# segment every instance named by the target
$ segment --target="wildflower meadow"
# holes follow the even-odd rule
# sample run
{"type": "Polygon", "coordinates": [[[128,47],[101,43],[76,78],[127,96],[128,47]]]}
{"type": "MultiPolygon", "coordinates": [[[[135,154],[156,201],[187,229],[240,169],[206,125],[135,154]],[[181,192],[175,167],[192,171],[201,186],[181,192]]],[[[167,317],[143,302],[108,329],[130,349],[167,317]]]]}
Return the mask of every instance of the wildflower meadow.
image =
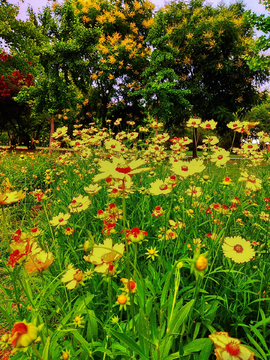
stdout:
{"type": "Polygon", "coordinates": [[[262,132],[257,133],[258,142],[253,141],[257,123],[236,121],[227,124],[234,134],[241,134],[241,147],[228,150],[219,147],[219,139],[214,134],[216,123],[212,120],[203,122],[198,118],[192,118],[186,123],[193,133],[196,146],[198,133],[203,128],[202,145],[198,147],[202,155],[197,158],[186,156],[193,140],[186,137],[171,137],[163,129],[162,124],[155,121],[135,130],[131,121],[128,129],[122,131],[120,118],[106,130],[92,124],[86,129],[77,123],[71,131],[65,126],[57,129],[53,134],[53,151],[19,152],[1,151],[0,166],[1,273],[0,298],[1,339],[0,348],[2,359],[77,360],[95,359],[186,360],[233,360],[270,359],[270,331],[269,284],[270,270],[269,237],[270,209],[269,134],[262,132]]]}

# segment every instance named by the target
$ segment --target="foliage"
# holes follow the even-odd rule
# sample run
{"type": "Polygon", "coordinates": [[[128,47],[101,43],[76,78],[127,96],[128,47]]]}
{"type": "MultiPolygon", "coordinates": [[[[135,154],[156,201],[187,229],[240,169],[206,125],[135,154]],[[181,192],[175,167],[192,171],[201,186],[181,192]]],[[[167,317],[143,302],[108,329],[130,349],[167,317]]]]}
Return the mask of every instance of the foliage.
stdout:
{"type": "MultiPolygon", "coordinates": [[[[261,149],[250,141],[250,130],[254,124],[237,121],[228,125],[245,138],[237,152],[239,160],[233,161],[227,152],[217,146],[218,140],[211,135],[203,139],[204,158],[190,161],[185,155],[189,138],[172,138],[167,151],[164,144],[170,139],[167,133],[156,133],[154,125],[150,124],[148,131],[150,135],[143,151],[136,147],[143,133],[138,133],[137,141],[131,140],[135,132],[122,133],[124,139],[120,141],[102,128],[74,126],[73,137],[68,136],[66,126],[59,129],[52,135],[57,142],[66,141],[71,151],[56,151],[52,155],[42,152],[19,154],[1,151],[1,175],[3,180],[0,192],[1,221],[3,228],[1,234],[1,254],[0,317],[7,330],[0,340],[0,349],[13,349],[10,359],[105,359],[110,357],[117,360],[134,359],[168,360],[181,358],[192,360],[214,358],[212,338],[222,336],[238,338],[259,359],[267,360],[270,348],[265,339],[269,338],[269,223],[269,153],[264,146],[268,133],[260,137],[261,149]]],[[[222,350],[227,357],[236,353],[228,346],[222,350]]],[[[211,128],[200,122],[200,128],[211,128]]]]}
{"type": "Polygon", "coordinates": [[[161,9],[155,19],[155,25],[151,30],[150,34],[153,38],[155,48],[160,49],[161,53],[164,46],[162,40],[167,37],[167,49],[170,49],[170,59],[174,62],[171,66],[178,82],[178,88],[189,91],[189,95],[185,95],[185,99],[189,101],[192,107],[193,114],[205,119],[211,117],[219,122],[219,132],[224,131],[227,123],[233,119],[233,113],[238,112],[239,117],[247,111],[260,100],[259,94],[256,86],[267,80],[268,70],[251,70],[243,57],[250,52],[249,44],[253,34],[253,25],[246,19],[243,3],[236,3],[227,7],[223,4],[214,9],[211,5],[204,5],[203,1],[197,0],[188,2],[173,2],[161,9]]]}

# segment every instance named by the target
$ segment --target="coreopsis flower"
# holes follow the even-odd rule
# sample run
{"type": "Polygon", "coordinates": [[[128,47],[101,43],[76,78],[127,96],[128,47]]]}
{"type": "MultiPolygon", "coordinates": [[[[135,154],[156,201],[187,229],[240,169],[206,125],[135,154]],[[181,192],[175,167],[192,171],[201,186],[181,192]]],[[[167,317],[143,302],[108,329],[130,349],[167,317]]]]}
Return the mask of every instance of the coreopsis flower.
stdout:
{"type": "Polygon", "coordinates": [[[107,150],[111,152],[116,151],[114,152],[119,152],[121,151],[122,143],[118,140],[111,139],[107,139],[104,141],[104,145],[106,149],[107,150]]]}
{"type": "Polygon", "coordinates": [[[243,171],[242,173],[241,171],[241,175],[238,180],[238,181],[243,182],[241,181],[245,182],[245,188],[251,191],[256,191],[261,189],[262,187],[262,180],[257,178],[253,175],[250,175],[246,172],[248,171],[243,171]]]}
{"type": "Polygon", "coordinates": [[[53,226],[57,226],[57,227],[66,225],[71,215],[69,213],[65,214],[61,212],[56,216],[52,218],[54,219],[50,220],[50,224],[53,226]]]}
{"type": "Polygon", "coordinates": [[[235,131],[237,129],[241,128],[242,124],[239,120],[235,120],[237,121],[233,121],[227,124],[227,127],[235,131]]]}
{"type": "Polygon", "coordinates": [[[84,187],[84,189],[88,194],[93,196],[97,194],[97,193],[103,188],[97,184],[91,184],[87,187],[84,187]]]}
{"type": "Polygon", "coordinates": [[[91,204],[91,200],[86,196],[79,195],[75,197],[74,197],[68,207],[71,213],[78,213],[82,211],[87,210],[88,208],[91,204]]]}
{"type": "Polygon", "coordinates": [[[217,124],[218,123],[213,120],[208,120],[206,121],[201,123],[200,126],[201,128],[206,129],[214,130],[216,128],[217,124]]]}
{"type": "Polygon", "coordinates": [[[213,146],[217,144],[218,144],[219,140],[216,136],[207,136],[202,142],[207,145],[209,145],[213,146]]]}
{"type": "Polygon", "coordinates": [[[130,241],[136,243],[140,242],[144,240],[145,236],[146,236],[149,234],[145,231],[141,230],[137,227],[134,227],[130,230],[121,230],[121,235],[124,232],[126,232],[126,238],[130,241]]]}
{"type": "Polygon", "coordinates": [[[83,280],[83,272],[79,269],[74,269],[73,265],[72,264],[68,266],[67,270],[63,276],[61,280],[63,283],[67,283],[66,286],[67,289],[71,290],[77,287],[79,283],[81,283],[83,280]]]}
{"type": "Polygon", "coordinates": [[[162,127],[163,127],[163,123],[155,121],[151,123],[150,122],[149,127],[150,127],[154,129],[158,129],[162,127]]]}
{"type": "Polygon", "coordinates": [[[120,305],[120,310],[122,309],[126,310],[127,305],[130,305],[130,300],[128,294],[124,293],[123,293],[117,297],[116,305],[120,305]]]}
{"type": "Polygon", "coordinates": [[[46,199],[47,197],[43,192],[41,189],[38,189],[36,190],[32,193],[33,195],[38,201],[39,202],[42,200],[46,199]]]}
{"type": "Polygon", "coordinates": [[[156,247],[153,248],[152,246],[150,249],[145,249],[148,251],[145,254],[147,255],[147,259],[152,259],[154,262],[156,256],[157,257],[159,256],[158,253],[160,251],[156,250],[156,247]]]}
{"type": "Polygon", "coordinates": [[[166,182],[163,182],[163,180],[157,179],[156,181],[150,184],[151,186],[150,190],[149,188],[149,193],[153,195],[159,195],[163,194],[165,195],[169,194],[172,190],[172,185],[166,182]]]}
{"type": "Polygon", "coordinates": [[[177,238],[178,235],[177,234],[174,230],[168,229],[166,232],[165,238],[167,239],[165,240],[169,240],[177,238]]]}
{"type": "Polygon", "coordinates": [[[185,191],[188,196],[191,196],[197,198],[201,196],[202,194],[202,188],[200,187],[198,187],[190,185],[189,187],[190,188],[185,191]]]}
{"type": "Polygon", "coordinates": [[[103,244],[95,244],[93,247],[90,255],[85,255],[84,260],[93,264],[96,265],[94,270],[99,273],[114,275],[116,271],[115,267],[114,262],[122,257],[124,252],[125,247],[124,244],[117,244],[113,245],[112,239],[110,238],[105,239],[103,244]]]}
{"type": "Polygon", "coordinates": [[[245,153],[249,154],[255,151],[259,150],[259,144],[246,143],[242,145],[242,149],[243,149],[245,153]]]}
{"type": "Polygon", "coordinates": [[[198,271],[202,271],[206,269],[208,265],[208,261],[206,257],[202,255],[200,255],[197,259],[195,264],[196,268],[198,271]]]}
{"type": "Polygon", "coordinates": [[[84,317],[79,315],[78,315],[76,316],[75,317],[73,323],[75,327],[75,328],[80,327],[84,327],[84,317]]]}
{"type": "Polygon", "coordinates": [[[0,205],[9,205],[13,203],[17,202],[25,198],[26,195],[21,190],[19,191],[9,191],[2,193],[0,193],[0,205]]]}
{"type": "Polygon", "coordinates": [[[35,325],[31,323],[27,323],[25,319],[21,322],[16,322],[13,326],[13,328],[9,338],[8,343],[12,345],[17,348],[27,347],[37,339],[39,329],[35,325]]]}
{"type": "Polygon", "coordinates": [[[94,175],[93,181],[94,183],[98,182],[103,179],[110,177],[116,179],[125,181],[129,180],[132,175],[147,171],[151,169],[150,167],[146,168],[138,168],[145,164],[145,160],[140,159],[131,161],[132,162],[127,162],[123,157],[119,158],[115,157],[112,157],[112,162],[108,161],[99,161],[100,170],[99,168],[100,174],[94,175]]]}
{"type": "Polygon", "coordinates": [[[222,182],[222,184],[227,185],[231,185],[232,181],[233,180],[229,177],[225,177],[222,182]]]}
{"type": "Polygon", "coordinates": [[[172,172],[182,177],[186,178],[186,177],[194,175],[195,173],[199,173],[203,171],[205,168],[205,167],[202,160],[201,160],[194,159],[189,162],[185,161],[178,161],[173,163],[171,169],[172,172]]]}
{"type": "Polygon", "coordinates": [[[24,265],[25,269],[27,270],[28,274],[30,274],[36,271],[40,271],[45,269],[49,267],[52,263],[54,259],[53,254],[50,252],[46,252],[42,250],[38,252],[33,254],[30,253],[24,265]]]}
{"type": "Polygon", "coordinates": [[[56,132],[53,133],[52,136],[54,139],[59,139],[57,138],[63,137],[67,135],[68,128],[67,126],[63,126],[63,127],[57,129],[56,132]]]}
{"type": "Polygon", "coordinates": [[[189,127],[198,128],[200,125],[202,121],[200,118],[191,118],[187,121],[186,126],[189,127]]]}
{"type": "Polygon", "coordinates": [[[264,211],[261,211],[260,215],[259,213],[259,218],[264,221],[268,222],[270,219],[270,215],[265,213],[264,211]]]}
{"type": "Polygon", "coordinates": [[[241,263],[247,262],[251,260],[255,255],[255,251],[253,249],[251,245],[251,243],[244,239],[240,236],[236,236],[234,237],[226,237],[224,240],[222,247],[223,252],[226,257],[231,259],[235,262],[240,264],[241,263]]]}
{"type": "Polygon", "coordinates": [[[164,212],[162,208],[163,207],[157,206],[156,206],[151,215],[152,216],[157,217],[161,216],[164,212]]]}
{"type": "Polygon", "coordinates": [[[121,278],[120,280],[124,285],[124,289],[126,293],[129,293],[129,290],[131,293],[135,293],[137,289],[137,285],[135,281],[131,279],[129,280],[126,278],[121,278]]]}
{"type": "Polygon", "coordinates": [[[227,332],[216,332],[218,333],[209,335],[209,337],[213,342],[216,347],[214,350],[217,360],[254,360],[254,353],[246,347],[242,345],[240,340],[235,338],[230,337],[227,332]]]}
{"type": "Polygon", "coordinates": [[[215,163],[217,167],[224,166],[230,159],[230,155],[229,151],[227,151],[223,149],[217,149],[219,150],[215,150],[213,154],[211,156],[210,160],[215,163]]]}
{"type": "Polygon", "coordinates": [[[68,227],[66,228],[64,233],[67,235],[74,235],[74,233],[75,229],[73,228],[68,227]]]}
{"type": "Polygon", "coordinates": [[[137,132],[132,132],[128,134],[127,133],[127,138],[130,140],[134,140],[138,137],[139,133],[137,132]]]}

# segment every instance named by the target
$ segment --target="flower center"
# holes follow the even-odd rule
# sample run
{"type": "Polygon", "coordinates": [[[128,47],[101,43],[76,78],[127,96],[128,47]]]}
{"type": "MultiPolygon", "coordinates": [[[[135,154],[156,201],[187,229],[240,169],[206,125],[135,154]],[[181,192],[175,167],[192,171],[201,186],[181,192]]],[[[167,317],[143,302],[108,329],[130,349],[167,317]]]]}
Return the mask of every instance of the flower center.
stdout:
{"type": "Polygon", "coordinates": [[[249,181],[253,183],[257,182],[256,181],[256,179],[254,175],[250,175],[247,179],[247,181],[249,181]]]}
{"type": "Polygon", "coordinates": [[[188,166],[182,166],[181,169],[183,171],[188,171],[188,166]]]}
{"type": "Polygon", "coordinates": [[[155,250],[153,249],[151,249],[147,252],[151,255],[154,255],[155,254],[155,250]]]}
{"type": "Polygon", "coordinates": [[[207,129],[208,128],[211,127],[211,124],[206,124],[207,129]]]}
{"type": "Polygon", "coordinates": [[[219,155],[218,158],[220,161],[223,157],[223,155],[219,155]]]}
{"type": "Polygon", "coordinates": [[[234,247],[234,250],[238,253],[242,253],[244,249],[243,248],[240,244],[236,244],[234,247]]]}
{"type": "Polygon", "coordinates": [[[165,184],[162,185],[158,188],[162,191],[167,190],[168,186],[165,184]]]}
{"type": "Polygon", "coordinates": [[[129,167],[116,167],[116,169],[115,169],[117,172],[126,174],[130,172],[131,170],[132,169],[128,166],[129,167]]]}
{"type": "Polygon", "coordinates": [[[119,295],[117,299],[118,303],[121,305],[125,304],[127,302],[127,298],[126,295],[122,294],[123,295],[119,295]]]}
{"type": "Polygon", "coordinates": [[[229,354],[233,356],[237,356],[240,352],[240,350],[239,345],[232,342],[226,345],[226,349],[229,354]]]}
{"type": "Polygon", "coordinates": [[[136,285],[134,281],[130,280],[130,290],[134,290],[136,285]]]}

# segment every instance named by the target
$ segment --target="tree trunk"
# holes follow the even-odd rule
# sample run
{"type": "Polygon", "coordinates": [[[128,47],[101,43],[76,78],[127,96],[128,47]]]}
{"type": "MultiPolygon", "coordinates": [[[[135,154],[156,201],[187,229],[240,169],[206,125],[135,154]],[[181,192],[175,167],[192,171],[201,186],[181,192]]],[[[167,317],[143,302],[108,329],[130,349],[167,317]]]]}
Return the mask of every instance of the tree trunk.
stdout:
{"type": "Polygon", "coordinates": [[[52,135],[54,132],[54,114],[52,114],[50,120],[50,134],[49,149],[49,154],[53,153],[52,152],[52,135]]]}
{"type": "Polygon", "coordinates": [[[193,128],[193,158],[197,158],[197,128],[193,128]]]}

